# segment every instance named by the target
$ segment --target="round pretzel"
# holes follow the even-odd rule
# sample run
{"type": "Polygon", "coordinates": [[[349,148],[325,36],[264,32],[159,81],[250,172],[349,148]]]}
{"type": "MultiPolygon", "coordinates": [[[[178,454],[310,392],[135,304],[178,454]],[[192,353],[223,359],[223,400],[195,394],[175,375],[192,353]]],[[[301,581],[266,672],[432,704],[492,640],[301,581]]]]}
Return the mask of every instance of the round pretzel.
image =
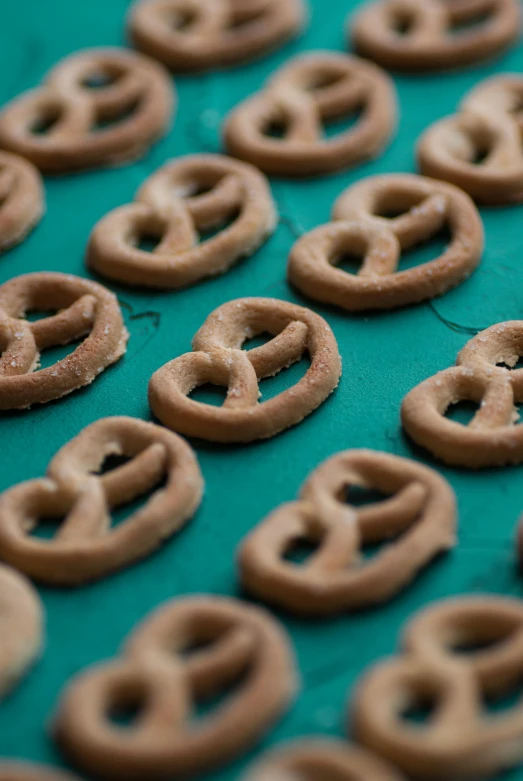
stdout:
{"type": "Polygon", "coordinates": [[[17,683],[40,654],[43,642],[43,609],[38,595],[29,582],[19,573],[7,566],[0,564],[0,634],[2,638],[0,649],[0,699],[17,683]]]}
{"type": "Polygon", "coordinates": [[[294,662],[288,639],[283,629],[267,612],[232,599],[201,596],[170,602],[153,613],[127,640],[121,659],[91,668],[77,676],[68,686],[62,698],[56,720],[56,736],[61,746],[74,763],[90,774],[104,778],[149,781],[209,771],[232,760],[255,744],[290,705],[296,689],[294,662]],[[120,707],[138,706],[141,715],[127,730],[110,722],[110,714],[120,707]],[[207,715],[197,718],[193,714],[196,704],[225,691],[229,695],[207,715]]]}
{"type": "Polygon", "coordinates": [[[334,740],[308,738],[287,745],[283,748],[274,750],[266,754],[248,770],[242,781],[402,781],[403,775],[376,756],[363,749],[334,740]]]}
{"type": "Polygon", "coordinates": [[[375,65],[345,54],[329,52],[316,52],[295,57],[281,68],[267,83],[264,90],[244,101],[229,114],[224,127],[224,137],[227,149],[233,155],[250,162],[269,174],[296,176],[316,175],[340,170],[377,156],[388,143],[395,130],[397,110],[394,85],[388,76],[375,65]],[[329,138],[323,137],[323,126],[325,122],[350,115],[357,110],[362,111],[356,123],[347,130],[329,138]],[[277,139],[269,135],[273,126],[283,129],[283,136],[277,139]]]}
{"type": "Polygon", "coordinates": [[[521,700],[501,713],[489,714],[485,712],[484,699],[503,696],[518,686],[523,670],[523,607],[520,600],[482,596],[447,600],[429,607],[409,621],[402,643],[403,656],[377,664],[362,680],[352,706],[356,735],[363,744],[400,768],[411,777],[427,779],[474,779],[492,776],[523,761],[523,708],[521,700]],[[430,715],[423,725],[409,723],[403,716],[410,708],[426,704],[430,706],[430,715]]]}
{"type": "Polygon", "coordinates": [[[149,384],[149,402],[153,412],[164,425],[183,434],[217,442],[250,442],[257,439],[271,437],[300,422],[323,402],[337,386],[341,373],[341,362],[336,341],[331,329],[325,320],[310,310],[281,300],[262,298],[244,298],[228,302],[212,312],[196,334],[192,343],[193,351],[170,361],[154,373],[149,384]],[[298,383],[269,400],[260,402],[259,380],[276,374],[301,358],[307,352],[312,365],[298,383]],[[190,399],[189,395],[193,389],[208,382],[228,388],[226,400],[220,408],[190,399]],[[262,346],[244,352],[241,348],[245,340],[267,331],[275,337],[262,346]]]}
{"type": "Polygon", "coordinates": [[[241,258],[253,254],[276,227],[277,215],[266,178],[252,166],[223,156],[202,154],[180,158],[165,165],[148,178],[137,193],[134,203],[113,210],[96,225],[90,237],[87,254],[87,264],[101,275],[126,283],[163,288],[180,288],[226,271],[241,258]],[[161,240],[152,253],[140,249],[137,245],[143,234],[160,236],[161,240]],[[230,217],[234,218],[232,223],[210,239],[199,243],[198,231],[221,226],[230,217]],[[203,187],[204,193],[198,194],[203,187]]]}
{"type": "Polygon", "coordinates": [[[115,417],[97,420],[60,449],[48,466],[47,477],[23,482],[0,495],[0,558],[39,581],[61,585],[76,585],[104,576],[149,554],[165,540],[179,530],[194,514],[201,501],[203,482],[196,458],[190,447],[177,435],[158,426],[134,418],[115,417]],[[111,530],[111,510],[133,501],[159,484],[165,476],[167,480],[165,487],[155,491],[144,506],[111,530]],[[66,516],[52,542],[29,536],[41,518],[66,516]],[[105,459],[111,455],[126,456],[131,461],[103,475],[99,474],[105,459]]]}
{"type": "Polygon", "coordinates": [[[27,158],[38,168],[47,173],[62,173],[94,167],[120,164],[140,158],[154,142],[167,131],[175,104],[173,88],[168,74],[161,65],[142,55],[124,49],[108,48],[104,49],[88,49],[65,58],[48,73],[44,84],[17,97],[0,112],[0,145],[27,158]]]}
{"type": "Polygon", "coordinates": [[[350,311],[373,309],[387,309],[417,302],[442,294],[465,280],[479,264],[484,245],[483,224],[475,206],[466,194],[454,186],[415,175],[393,174],[366,178],[348,188],[337,200],[333,210],[333,219],[339,221],[321,226],[301,237],[292,248],[288,266],[288,278],[295,287],[314,300],[333,304],[350,311]],[[445,225],[449,225],[452,235],[450,243],[438,258],[404,271],[397,270],[403,250],[428,239],[445,225]],[[346,252],[363,256],[362,265],[356,275],[335,267],[337,262],[346,252]],[[380,215],[391,209],[405,209],[400,216],[389,218],[380,215]]]}
{"type": "Polygon", "coordinates": [[[0,761],[0,781],[81,781],[76,777],[62,769],[15,760],[0,761]]]}
{"type": "Polygon", "coordinates": [[[425,131],[418,142],[417,155],[420,170],[425,174],[454,183],[470,194],[476,201],[489,205],[523,202],[523,112],[520,107],[523,96],[523,77],[516,75],[503,75],[487,79],[465,96],[460,106],[459,113],[436,122],[425,131]]]}
{"type": "Polygon", "coordinates": [[[407,585],[430,560],[455,544],[456,510],[455,496],[449,484],[434,471],[412,461],[395,456],[366,450],[355,450],[339,453],[321,464],[310,476],[301,489],[299,500],[282,505],[249,534],[241,545],[239,553],[240,576],[244,587],[259,598],[297,614],[324,615],[379,603],[390,599],[407,585]],[[347,488],[352,485],[376,489],[391,496],[384,501],[356,509],[344,501],[347,488]],[[317,549],[304,563],[297,565],[283,558],[295,543],[303,540],[317,544],[317,549]],[[393,541],[370,561],[362,561],[361,552],[365,544],[388,540],[393,541]]]}
{"type": "Polygon", "coordinates": [[[523,321],[508,321],[491,327],[481,332],[467,343],[458,355],[455,367],[441,371],[412,389],[403,400],[401,412],[403,426],[411,438],[438,458],[449,464],[475,468],[519,463],[523,462],[523,427],[515,425],[519,416],[514,404],[523,402],[523,370],[506,368],[515,365],[523,351],[523,321]],[[468,426],[444,417],[446,412],[452,404],[465,400],[478,402],[479,408],[468,426]]]}
{"type": "Polygon", "coordinates": [[[128,28],[130,37],[136,47],[163,63],[173,71],[201,71],[234,65],[252,60],[275,49],[300,32],[306,22],[306,13],[303,0],[214,0],[210,3],[205,0],[138,0],[132,5],[128,19],[128,28]]]}
{"type": "Polygon", "coordinates": [[[29,162],[15,155],[0,150],[0,253],[21,242],[33,229],[41,219],[45,210],[45,198],[42,180],[38,170],[29,162]]]}
{"type": "Polygon", "coordinates": [[[108,366],[116,362],[125,352],[128,337],[116,296],[101,285],[86,279],[55,272],[36,272],[11,279],[0,286],[0,410],[20,409],[59,398],[90,383],[108,366]],[[68,344],[85,337],[71,354],[47,368],[37,370],[42,350],[55,346],[68,344]],[[57,314],[32,322],[25,319],[26,313],[32,310],[59,310],[57,314]]]}
{"type": "Polygon", "coordinates": [[[519,0],[378,0],[361,9],[351,22],[349,35],[356,51],[387,69],[410,72],[440,71],[459,68],[487,60],[501,53],[517,41],[520,36],[521,20],[519,0]],[[455,29],[480,19],[482,23],[473,28],[455,29]]]}

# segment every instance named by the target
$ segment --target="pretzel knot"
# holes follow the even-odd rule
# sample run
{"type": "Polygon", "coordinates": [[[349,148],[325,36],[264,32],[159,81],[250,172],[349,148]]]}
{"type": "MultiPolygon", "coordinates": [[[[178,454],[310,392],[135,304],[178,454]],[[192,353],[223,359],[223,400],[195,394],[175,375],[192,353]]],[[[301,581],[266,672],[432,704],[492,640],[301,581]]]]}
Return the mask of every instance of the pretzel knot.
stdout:
{"type": "Polygon", "coordinates": [[[189,598],[168,603],[155,612],[132,633],[124,648],[121,659],[92,668],[73,679],[62,698],[56,720],[56,735],[64,750],[85,772],[108,779],[158,779],[208,771],[233,759],[256,743],[288,707],[296,690],[294,660],[284,630],[268,613],[235,600],[210,596],[189,598]],[[117,727],[109,720],[112,713],[133,706],[138,709],[139,717],[127,728],[117,727]],[[196,717],[194,711],[197,704],[226,693],[226,697],[207,715],[196,717]]]}
{"type": "Polygon", "coordinates": [[[327,460],[314,471],[301,489],[299,500],[281,506],[247,536],[240,547],[239,562],[242,584],[257,597],[295,613],[324,615],[387,601],[408,584],[435,555],[455,545],[456,510],[454,494],[448,483],[434,471],[407,459],[366,450],[355,450],[340,453],[327,460]],[[384,501],[357,509],[343,500],[351,485],[378,490],[389,496],[384,501]],[[313,554],[302,564],[295,564],[283,558],[299,542],[308,542],[317,546],[313,554]],[[392,541],[369,561],[361,557],[363,545],[392,541]]]}
{"type": "Polygon", "coordinates": [[[260,298],[244,298],[226,303],[211,313],[193,339],[193,351],[169,362],[155,372],[149,383],[149,403],[154,413],[164,425],[183,434],[220,442],[246,442],[270,437],[299,422],[319,406],[337,386],[341,372],[341,362],[336,341],[331,329],[324,319],[307,309],[281,300],[260,298]],[[310,367],[298,383],[271,399],[259,403],[259,380],[276,374],[302,358],[306,353],[310,358],[310,367]],[[227,395],[222,407],[216,407],[188,398],[192,390],[207,383],[228,387],[227,395]],[[264,345],[246,351],[241,350],[244,341],[266,332],[274,336],[264,345]]]}
{"type": "Polygon", "coordinates": [[[297,34],[303,28],[306,18],[306,13],[303,0],[215,0],[211,3],[200,0],[138,0],[132,7],[129,15],[128,26],[130,37],[137,48],[159,60],[174,71],[201,71],[219,67],[224,67],[251,60],[275,48],[297,34]]]}
{"type": "Polygon", "coordinates": [[[419,72],[459,68],[491,58],[515,43],[520,36],[521,14],[518,0],[379,0],[359,10],[351,25],[350,34],[355,50],[386,68],[401,71],[419,72]]]}
{"type": "Polygon", "coordinates": [[[348,188],[336,201],[333,211],[334,222],[321,226],[300,238],[291,251],[288,267],[288,278],[300,291],[314,300],[333,304],[350,311],[391,308],[413,303],[442,294],[462,282],[473,272],[480,260],[484,242],[482,221],[474,204],[466,194],[454,186],[415,175],[395,174],[367,178],[348,188]],[[444,252],[435,259],[406,270],[399,270],[402,251],[429,239],[446,225],[450,227],[452,238],[444,252]],[[361,256],[363,260],[357,274],[351,274],[335,266],[347,254],[361,256]],[[391,212],[404,212],[392,218],[384,216],[391,212]]]}
{"type": "Polygon", "coordinates": [[[15,155],[0,150],[0,252],[1,252],[22,241],[40,221],[45,209],[45,199],[43,185],[39,172],[27,161],[15,155]]]}
{"type": "Polygon", "coordinates": [[[521,109],[523,98],[523,77],[515,75],[505,75],[487,79],[465,96],[456,115],[444,118],[428,128],[419,140],[417,151],[418,163],[422,173],[454,183],[470,194],[476,201],[490,205],[518,202],[523,201],[523,113],[521,109]]]}
{"type": "Polygon", "coordinates": [[[523,462],[523,428],[516,424],[519,417],[515,404],[523,402],[523,370],[507,368],[515,366],[523,352],[523,321],[508,321],[491,327],[481,332],[467,343],[458,355],[455,367],[441,371],[411,390],[403,400],[401,412],[403,426],[413,440],[430,451],[437,457],[449,464],[475,468],[519,463],[523,462]],[[468,426],[444,417],[448,407],[462,401],[476,402],[480,406],[468,426]]]}
{"type": "Polygon", "coordinates": [[[0,410],[19,409],[56,399],[90,383],[108,366],[116,362],[125,353],[128,336],[116,297],[101,285],[75,276],[51,272],[37,272],[16,277],[0,285],[0,410]],[[48,367],[38,370],[41,351],[83,339],[70,355],[48,367]],[[45,312],[58,309],[56,314],[31,322],[25,319],[26,314],[35,310],[45,312]]]}
{"type": "Polygon", "coordinates": [[[510,709],[490,715],[485,713],[484,703],[507,695],[517,687],[523,671],[523,609],[520,601],[494,597],[482,596],[448,600],[430,607],[410,621],[403,638],[403,657],[380,663],[361,682],[352,705],[357,738],[364,744],[401,768],[411,777],[431,779],[474,779],[494,775],[520,762],[523,758],[523,720],[520,701],[510,709]],[[429,707],[429,719],[422,725],[406,721],[404,714],[421,706],[429,707]]]}
{"type": "Polygon", "coordinates": [[[46,477],[23,482],[0,495],[0,558],[32,577],[46,583],[72,585],[102,577],[147,555],[184,525],[193,515],[201,500],[203,482],[196,459],[190,447],[177,435],[162,428],[133,418],[114,417],[98,420],[61,448],[49,464],[46,477]],[[111,530],[111,511],[135,500],[160,484],[165,476],[167,486],[154,492],[146,504],[111,530]],[[29,536],[41,519],[65,517],[52,541],[29,536]],[[109,456],[127,457],[130,461],[102,475],[99,471],[109,456]]]}
{"type": "Polygon", "coordinates": [[[106,165],[120,164],[141,157],[152,143],[166,132],[174,107],[174,94],[167,72],[158,64],[144,56],[122,49],[88,49],[67,57],[49,72],[43,86],[27,92],[16,98],[0,112],[0,145],[28,159],[39,169],[48,173],[59,173],[106,165]]]}
{"type": "Polygon", "coordinates": [[[220,155],[193,155],[168,163],[149,177],[137,193],[135,203],[115,209],[99,222],[91,234],[87,255],[87,263],[100,274],[122,282],[164,288],[179,288],[224,272],[241,258],[252,254],[274,230],[277,217],[268,182],[262,174],[251,166],[220,155]],[[152,253],[138,248],[142,236],[155,236],[160,240],[152,253]],[[222,226],[218,234],[199,243],[199,233],[222,226]],[[225,225],[230,218],[233,223],[225,225]]]}
{"type": "Polygon", "coordinates": [[[317,52],[296,57],[280,69],[269,81],[264,90],[244,101],[229,114],[224,127],[225,144],[231,154],[252,163],[268,174],[299,176],[326,173],[342,169],[377,156],[387,144],[395,129],[397,111],[394,84],[383,71],[374,65],[358,58],[330,52],[317,52]],[[331,120],[346,118],[356,112],[360,112],[354,125],[330,138],[324,137],[323,126],[331,120]]]}

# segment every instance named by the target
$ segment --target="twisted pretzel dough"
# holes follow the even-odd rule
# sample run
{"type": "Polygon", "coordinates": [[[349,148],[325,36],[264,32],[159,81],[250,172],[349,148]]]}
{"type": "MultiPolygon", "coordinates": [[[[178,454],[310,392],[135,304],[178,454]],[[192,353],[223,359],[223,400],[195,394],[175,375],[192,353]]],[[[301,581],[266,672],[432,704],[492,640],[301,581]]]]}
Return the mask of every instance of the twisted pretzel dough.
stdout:
{"type": "Polygon", "coordinates": [[[339,53],[324,51],[297,56],[278,70],[267,83],[264,90],[244,101],[228,115],[224,128],[224,140],[230,154],[250,162],[269,174],[296,176],[316,175],[340,170],[377,156],[388,143],[395,129],[397,112],[394,84],[386,73],[374,65],[358,58],[339,53]],[[330,138],[323,137],[323,122],[351,115],[358,109],[362,112],[354,125],[330,138]],[[283,128],[283,136],[279,138],[270,137],[269,132],[273,125],[283,128]]]}
{"type": "Polygon", "coordinates": [[[523,112],[521,108],[523,97],[523,76],[509,74],[490,78],[481,83],[465,96],[460,106],[458,114],[439,120],[427,129],[418,142],[417,155],[419,167],[424,174],[452,182],[467,192],[478,202],[490,205],[522,202],[523,198],[523,112]]]}
{"type": "Polygon", "coordinates": [[[253,254],[276,227],[277,215],[266,178],[252,166],[223,156],[202,154],[180,158],[163,166],[144,182],[136,196],[136,202],[113,210],[96,225],[91,235],[87,253],[87,264],[101,275],[126,283],[163,288],[180,288],[226,271],[242,257],[253,254]],[[142,234],[158,235],[162,239],[152,253],[137,248],[142,234]],[[209,239],[199,244],[198,231],[219,226],[234,216],[233,223],[209,239]]]}
{"type": "Polygon", "coordinates": [[[209,771],[237,757],[258,741],[289,706],[297,686],[292,653],[284,630],[267,612],[232,599],[201,596],[171,602],[158,609],[135,630],[126,643],[121,659],[91,668],[77,676],[68,686],[61,700],[56,721],[56,734],[60,744],[74,762],[88,773],[105,778],[150,781],[209,771]],[[113,725],[108,715],[118,708],[137,704],[141,714],[128,729],[113,725]],[[208,714],[199,718],[193,716],[195,704],[225,691],[229,695],[208,714]]]}
{"type": "Polygon", "coordinates": [[[0,150],[0,253],[21,242],[29,234],[42,218],[45,208],[45,198],[42,180],[38,171],[27,161],[15,155],[0,150]]]}
{"type": "Polygon", "coordinates": [[[192,344],[194,352],[183,355],[167,363],[153,374],[149,384],[149,401],[152,411],[167,427],[184,434],[218,442],[246,442],[270,437],[299,422],[319,406],[337,386],[341,373],[341,362],[335,337],[326,321],[310,310],[281,300],[261,298],[245,298],[228,302],[212,312],[194,337],[192,344]],[[259,380],[276,374],[301,358],[307,352],[312,363],[303,378],[293,386],[268,401],[259,403],[259,380]],[[207,382],[228,388],[226,400],[220,408],[189,399],[191,391],[207,382]],[[262,346],[246,351],[240,349],[246,340],[267,331],[275,337],[262,346]]]}
{"type": "Polygon", "coordinates": [[[149,554],[167,538],[184,526],[199,506],[203,489],[203,480],[193,451],[179,436],[156,425],[126,416],[100,419],[87,427],[59,450],[48,466],[47,477],[23,482],[0,495],[0,558],[32,577],[46,583],[74,586],[104,576],[149,554]],[[166,486],[155,491],[145,505],[116,527],[111,528],[111,510],[133,501],[159,484],[167,476],[166,486]],[[28,536],[42,517],[66,516],[53,541],[28,536]],[[126,456],[131,460],[103,475],[98,474],[106,458],[113,455],[126,456]]]}
{"type": "Polygon", "coordinates": [[[521,701],[502,713],[486,714],[484,700],[506,694],[518,686],[523,670],[523,608],[520,600],[497,597],[481,596],[447,600],[429,607],[409,621],[402,643],[403,656],[379,663],[364,678],[357,691],[353,706],[354,725],[358,739],[387,760],[397,765],[411,777],[427,779],[473,779],[489,777],[520,763],[523,759],[523,717],[521,701]],[[430,705],[430,716],[423,725],[410,723],[402,716],[409,708],[425,704],[430,705]],[[467,653],[459,652],[462,647],[470,649],[467,653]]]}
{"type": "Polygon", "coordinates": [[[519,463],[523,462],[523,427],[516,425],[519,416],[514,404],[523,402],[523,370],[506,368],[515,366],[523,350],[523,321],[508,321],[490,327],[471,339],[459,353],[454,367],[439,372],[410,391],[402,402],[401,416],[404,429],[414,441],[448,464],[475,468],[519,463]],[[449,406],[463,400],[476,401],[480,407],[469,424],[464,425],[444,417],[449,406]]]}
{"type": "Polygon", "coordinates": [[[169,76],[161,65],[140,54],[117,48],[86,49],[64,59],[48,73],[44,84],[17,97],[0,111],[0,145],[28,159],[38,168],[47,173],[62,173],[100,166],[117,165],[140,158],[154,142],[166,132],[175,106],[174,92],[169,76]],[[48,129],[42,133],[34,131],[41,126],[48,129]],[[115,120],[114,124],[104,125],[115,120]]]}
{"type": "Polygon", "coordinates": [[[368,57],[387,69],[415,72],[454,69],[484,61],[498,55],[517,41],[520,36],[521,20],[519,0],[379,0],[363,7],[352,21],[349,34],[354,48],[362,55],[368,57]],[[481,18],[481,24],[471,27],[467,26],[481,18]]]}
{"type": "Polygon", "coordinates": [[[366,178],[349,187],[336,201],[332,218],[339,221],[321,226],[301,237],[292,248],[288,266],[288,278],[295,287],[314,300],[333,304],[350,311],[373,309],[387,309],[417,302],[442,294],[465,280],[478,265],[483,251],[484,241],[482,221],[474,204],[466,194],[454,186],[415,175],[394,174],[366,178]],[[429,238],[445,225],[449,225],[453,237],[441,256],[433,260],[404,271],[398,271],[402,251],[429,238]],[[335,265],[346,252],[363,256],[362,264],[357,274],[349,274],[335,265]],[[405,212],[393,218],[381,216],[391,210],[405,212]]]}
{"type": "Polygon", "coordinates": [[[299,500],[283,505],[270,515],[246,537],[239,550],[240,575],[243,586],[262,600],[299,614],[329,615],[335,612],[367,606],[388,600],[405,587],[433,557],[455,545],[456,509],[455,496],[449,484],[434,471],[412,461],[395,456],[366,450],[353,450],[337,454],[320,465],[309,477],[301,489],[299,500]],[[391,496],[384,501],[356,509],[345,502],[346,489],[352,485],[376,489],[391,496]],[[301,539],[317,544],[317,550],[301,565],[284,560],[285,553],[301,539]],[[379,542],[392,539],[384,550],[365,562],[360,555],[364,544],[379,542]]]}
{"type": "Polygon", "coordinates": [[[101,285],[75,276],[52,272],[37,272],[13,278],[0,286],[0,409],[20,409],[59,398],[90,383],[108,366],[116,362],[125,352],[128,337],[116,296],[101,285]],[[85,337],[71,354],[49,367],[37,370],[41,350],[75,341],[85,337]],[[23,318],[32,310],[50,311],[58,310],[57,314],[31,322],[23,318]]]}
{"type": "Polygon", "coordinates": [[[303,0],[213,0],[211,4],[205,0],[138,0],[131,8],[128,20],[128,28],[131,39],[136,47],[158,60],[174,71],[202,71],[220,67],[225,67],[252,60],[278,47],[300,32],[306,22],[306,12],[303,0]]]}
{"type": "Polygon", "coordinates": [[[9,760],[0,762],[0,781],[80,781],[80,779],[61,769],[22,761],[13,761],[9,760]]]}

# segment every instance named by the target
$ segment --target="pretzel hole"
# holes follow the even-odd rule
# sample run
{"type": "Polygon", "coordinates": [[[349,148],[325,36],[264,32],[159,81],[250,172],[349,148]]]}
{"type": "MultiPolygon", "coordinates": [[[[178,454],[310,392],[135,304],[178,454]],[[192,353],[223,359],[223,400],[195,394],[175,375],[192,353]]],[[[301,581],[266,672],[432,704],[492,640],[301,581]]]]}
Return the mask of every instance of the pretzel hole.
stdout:
{"type": "Polygon", "coordinates": [[[417,244],[402,250],[398,267],[399,272],[412,268],[428,263],[442,256],[447,250],[452,241],[452,235],[446,223],[441,229],[421,242],[417,244]]]}
{"type": "Polygon", "coordinates": [[[61,106],[50,106],[43,110],[40,116],[36,117],[30,126],[30,132],[35,135],[47,135],[61,119],[63,111],[61,106]]]}
{"type": "Polygon", "coordinates": [[[391,28],[395,34],[401,37],[411,34],[416,25],[416,15],[412,10],[406,9],[396,10],[391,19],[391,28]]]}
{"type": "Polygon", "coordinates": [[[361,507],[366,505],[379,503],[389,498],[390,495],[388,495],[378,490],[368,486],[350,485],[345,487],[343,501],[348,504],[355,507],[361,507]]]}
{"type": "Polygon", "coordinates": [[[89,89],[97,90],[106,88],[115,84],[121,79],[125,72],[124,70],[115,68],[114,69],[105,68],[101,69],[95,70],[83,78],[80,85],[89,89]]]}
{"type": "Polygon", "coordinates": [[[182,32],[187,30],[197,22],[198,18],[198,14],[196,10],[187,8],[189,9],[184,9],[174,10],[169,16],[168,20],[171,27],[176,31],[182,32]]]}
{"type": "Polygon", "coordinates": [[[421,205],[425,199],[425,195],[420,193],[390,189],[386,189],[378,193],[375,198],[372,208],[372,214],[382,218],[393,219],[407,213],[412,209],[421,205]]]}
{"type": "Polygon", "coordinates": [[[232,226],[241,214],[241,208],[235,208],[228,214],[218,217],[214,223],[198,229],[199,242],[202,243],[208,241],[232,226]]]}
{"type": "Polygon", "coordinates": [[[283,367],[276,375],[269,377],[260,379],[259,384],[259,388],[261,396],[260,401],[266,401],[282,393],[287,390],[290,390],[301,381],[311,366],[311,362],[308,353],[304,353],[300,360],[287,367],[283,367]]]}
{"type": "Polygon", "coordinates": [[[146,709],[147,705],[147,688],[142,682],[136,681],[127,690],[118,690],[111,693],[112,695],[106,714],[107,718],[112,725],[124,729],[132,728],[146,709]]]}
{"type": "Polygon", "coordinates": [[[321,540],[313,540],[304,536],[290,539],[283,553],[283,560],[296,565],[302,565],[312,556],[316,553],[321,544],[321,540]]]}
{"type": "Polygon", "coordinates": [[[427,725],[436,712],[438,705],[438,696],[436,692],[430,692],[409,692],[409,697],[407,702],[401,711],[400,715],[403,721],[418,727],[427,725]]]}
{"type": "Polygon", "coordinates": [[[91,132],[99,132],[105,130],[110,127],[122,124],[133,116],[138,110],[144,97],[137,97],[131,101],[128,105],[121,108],[117,111],[114,110],[100,111],[94,123],[91,128],[91,132]]]}
{"type": "Polygon", "coordinates": [[[44,540],[52,540],[65,519],[66,515],[49,515],[31,519],[31,525],[26,530],[28,536],[44,540]]]}
{"type": "Polygon", "coordinates": [[[218,407],[222,406],[227,397],[228,387],[217,385],[210,383],[205,383],[195,387],[189,394],[189,398],[197,402],[204,404],[218,407]]]}
{"type": "Polygon", "coordinates": [[[450,405],[445,412],[445,417],[446,417],[454,422],[465,426],[469,425],[479,409],[479,404],[471,400],[461,400],[450,405]]]}
{"type": "Polygon", "coordinates": [[[266,15],[266,10],[262,7],[257,9],[253,9],[247,13],[246,11],[232,15],[227,24],[227,29],[233,31],[237,31],[250,26],[263,19],[266,15]]]}
{"type": "Polygon", "coordinates": [[[203,720],[215,711],[219,711],[222,707],[226,708],[229,700],[241,689],[243,685],[248,685],[248,679],[253,670],[253,663],[247,660],[240,668],[230,673],[225,680],[219,681],[204,681],[200,686],[196,683],[194,691],[194,710],[192,716],[193,721],[203,720]]]}
{"type": "Polygon", "coordinates": [[[283,119],[271,119],[262,129],[263,135],[270,138],[281,139],[285,137],[289,129],[288,123],[283,119]]]}
{"type": "Polygon", "coordinates": [[[147,232],[141,233],[138,236],[134,237],[132,242],[135,247],[141,251],[153,253],[161,242],[163,238],[163,236],[159,234],[154,234],[148,230],[147,232]]]}
{"type": "Polygon", "coordinates": [[[505,684],[501,690],[495,691],[482,691],[482,702],[485,709],[492,714],[501,714],[507,711],[511,711],[516,707],[521,707],[521,703],[523,699],[523,671],[516,679],[509,682],[502,682],[505,684]]]}
{"type": "Polygon", "coordinates": [[[365,108],[364,104],[358,104],[349,111],[344,113],[340,118],[325,118],[323,124],[323,136],[326,138],[334,137],[351,130],[360,120],[365,108]]]}
{"type": "Polygon", "coordinates": [[[493,15],[492,11],[484,11],[469,14],[465,17],[459,17],[450,20],[449,34],[454,35],[463,35],[475,32],[477,28],[480,28],[486,25],[491,19],[493,15]]]}
{"type": "Polygon", "coordinates": [[[512,370],[516,370],[523,369],[523,357],[519,356],[512,356],[504,359],[496,363],[496,367],[497,366],[512,370]]]}

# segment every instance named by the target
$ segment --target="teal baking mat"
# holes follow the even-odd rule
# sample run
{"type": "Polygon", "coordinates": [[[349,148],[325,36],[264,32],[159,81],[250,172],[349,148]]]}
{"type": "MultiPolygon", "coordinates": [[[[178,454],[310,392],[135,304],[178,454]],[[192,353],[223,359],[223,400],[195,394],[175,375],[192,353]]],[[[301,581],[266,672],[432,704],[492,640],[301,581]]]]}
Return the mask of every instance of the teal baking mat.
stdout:
{"type": "MultiPolygon", "coordinates": [[[[328,319],[340,344],[344,369],[339,389],[319,410],[295,428],[265,443],[235,447],[197,444],[197,452],[206,483],[204,502],[190,526],[147,560],[97,584],[74,590],[40,589],[47,613],[47,641],[44,656],[14,694],[0,704],[0,754],[59,764],[60,757],[48,735],[48,725],[64,683],[86,665],[113,656],[136,622],[162,601],[197,592],[238,594],[235,548],[246,532],[281,502],[292,499],[307,474],[322,460],[343,448],[368,447],[413,457],[437,467],[453,485],[459,501],[459,546],[431,566],[402,595],[384,608],[313,622],[282,617],[296,648],[302,682],[301,696],[257,751],[303,734],[345,734],[347,696],[367,665],[396,649],[399,629],[410,614],[425,604],[452,594],[483,592],[522,595],[523,583],[515,570],[514,530],[523,505],[522,467],[475,473],[440,467],[406,441],[399,425],[400,400],[416,383],[453,363],[458,351],[478,328],[523,316],[523,207],[482,209],[487,241],[482,265],[469,281],[439,300],[389,313],[351,316],[326,307],[313,307],[328,319]]],[[[0,489],[42,474],[55,451],[87,424],[106,415],[124,414],[150,419],[146,395],[149,376],[166,361],[189,350],[192,336],[210,311],[227,300],[246,295],[272,296],[306,304],[285,281],[286,258],[297,234],[328,221],[333,200],[349,184],[374,173],[414,171],[414,143],[424,127],[443,115],[452,113],[463,93],[491,73],[522,70],[523,50],[520,46],[493,64],[451,75],[395,78],[402,113],[398,135],[380,159],[340,175],[305,182],[271,181],[281,218],[275,234],[259,252],[220,278],[174,293],[137,292],[110,284],[119,296],[131,335],[127,356],[90,386],[59,401],[23,412],[2,415],[0,489]]],[[[285,59],[301,51],[323,48],[344,50],[344,17],[359,4],[344,0],[309,0],[312,21],[302,38],[262,61],[224,73],[176,78],[180,105],[173,130],[143,160],[124,168],[46,179],[47,213],[42,223],[23,244],[0,258],[0,282],[29,271],[54,270],[86,276],[84,249],[93,224],[113,207],[129,202],[140,183],[167,159],[188,153],[220,151],[219,126],[229,109],[256,89],[285,59]]],[[[123,44],[127,0],[0,0],[0,104],[39,82],[49,67],[62,57],[82,47],[123,44]]],[[[304,367],[298,365],[261,385],[267,397],[296,381],[304,367]]],[[[225,781],[237,778],[248,757],[208,778],[225,781]]],[[[404,263],[415,263],[440,253],[435,244],[410,254],[404,263]]],[[[523,770],[509,775],[523,780],[523,770]]]]}

